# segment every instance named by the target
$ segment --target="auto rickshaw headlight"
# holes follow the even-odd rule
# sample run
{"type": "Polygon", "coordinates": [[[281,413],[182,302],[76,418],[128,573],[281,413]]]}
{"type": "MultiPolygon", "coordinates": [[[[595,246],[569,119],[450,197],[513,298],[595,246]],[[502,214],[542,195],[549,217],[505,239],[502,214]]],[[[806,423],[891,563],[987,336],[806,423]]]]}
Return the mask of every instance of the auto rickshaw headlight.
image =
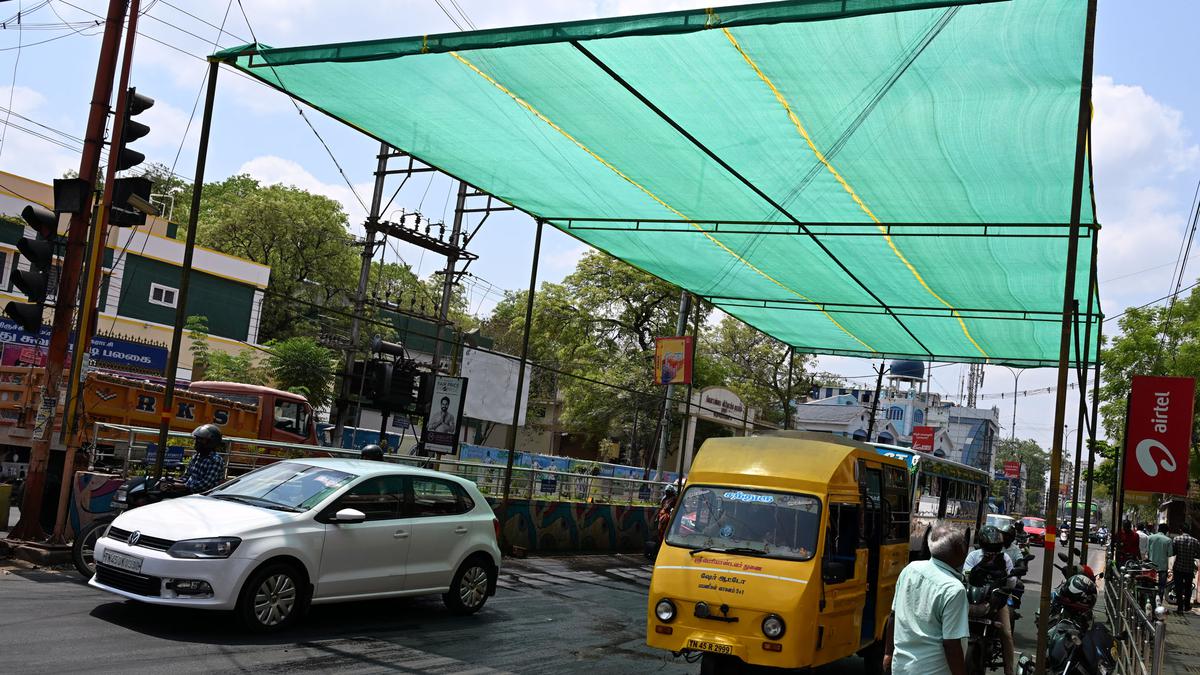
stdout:
{"type": "Polygon", "coordinates": [[[669,599],[663,598],[655,605],[655,614],[658,619],[665,623],[671,622],[675,618],[676,612],[676,608],[673,602],[669,599]]]}
{"type": "Polygon", "coordinates": [[[762,631],[767,638],[774,640],[781,638],[784,634],[786,629],[784,621],[778,616],[773,614],[765,617],[762,623],[762,631]]]}

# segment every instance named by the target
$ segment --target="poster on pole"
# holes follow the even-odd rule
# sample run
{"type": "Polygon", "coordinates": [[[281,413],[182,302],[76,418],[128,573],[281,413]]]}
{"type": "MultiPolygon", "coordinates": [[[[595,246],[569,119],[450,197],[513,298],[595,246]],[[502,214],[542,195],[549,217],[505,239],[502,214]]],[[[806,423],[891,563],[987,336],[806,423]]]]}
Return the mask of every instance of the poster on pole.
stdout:
{"type": "Polygon", "coordinates": [[[655,338],[655,354],[654,369],[656,384],[665,385],[691,384],[692,372],[693,336],[676,336],[655,338]]]}
{"type": "Polygon", "coordinates": [[[455,453],[457,449],[467,386],[466,378],[437,375],[434,379],[431,391],[430,408],[422,436],[422,445],[426,452],[447,453],[455,453]]]}
{"type": "Polygon", "coordinates": [[[1004,461],[1004,474],[1006,478],[1020,478],[1021,466],[1021,462],[1017,461],[1004,461]]]}
{"type": "MultiPolygon", "coordinates": [[[[466,392],[464,414],[470,418],[508,425],[512,422],[514,406],[516,399],[518,366],[519,360],[512,356],[469,348],[464,348],[460,374],[473,382],[466,392]]],[[[527,364],[521,393],[518,424],[524,426],[533,369],[527,364]]]]}
{"type": "Polygon", "coordinates": [[[1188,462],[1192,436],[1195,379],[1188,377],[1135,376],[1132,380],[1127,412],[1123,490],[1185,495],[1188,491],[1188,462]]]}
{"type": "Polygon", "coordinates": [[[912,432],[912,449],[922,452],[932,453],[934,449],[935,439],[935,428],[931,426],[914,426],[912,432]]]}

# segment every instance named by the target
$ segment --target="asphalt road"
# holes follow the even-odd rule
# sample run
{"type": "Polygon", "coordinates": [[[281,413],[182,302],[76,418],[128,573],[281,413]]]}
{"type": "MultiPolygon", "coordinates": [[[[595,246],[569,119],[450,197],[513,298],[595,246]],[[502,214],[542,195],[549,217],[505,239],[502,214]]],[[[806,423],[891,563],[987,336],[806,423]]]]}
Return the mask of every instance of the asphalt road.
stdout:
{"type": "MultiPolygon", "coordinates": [[[[1024,578],[1025,590],[1021,612],[1022,617],[1017,623],[1014,636],[1015,648],[1018,653],[1027,653],[1031,655],[1036,651],[1037,637],[1035,621],[1035,615],[1039,607],[1044,556],[1044,548],[1031,548],[1031,554],[1035,557],[1029,564],[1029,574],[1024,578]]],[[[1103,562],[1104,549],[1094,544],[1089,546],[1088,563],[1096,573],[1104,570],[1103,562]]],[[[1054,569],[1052,589],[1062,581],[1062,573],[1054,569]]],[[[1096,612],[1102,613],[1103,609],[1098,602],[1096,612]]],[[[1060,547],[1055,553],[1066,549],[1060,547]]],[[[1056,558],[1056,564],[1062,564],[1056,558]]]]}
{"type": "MultiPolygon", "coordinates": [[[[300,625],[281,636],[248,636],[229,614],[154,607],[120,599],[87,587],[72,570],[38,570],[0,563],[0,668],[13,673],[169,671],[173,673],[228,671],[292,672],[321,670],[450,674],[473,673],[697,673],[699,667],[644,646],[644,613],[651,566],[637,556],[581,556],[506,561],[498,592],[481,613],[471,617],[449,615],[437,597],[316,606],[300,625]]],[[[1041,551],[1035,548],[1024,616],[1018,624],[1017,650],[1032,652],[1036,644],[1033,621],[1039,587],[1041,551]]],[[[862,660],[850,658],[822,669],[820,675],[860,675],[862,660]]]]}

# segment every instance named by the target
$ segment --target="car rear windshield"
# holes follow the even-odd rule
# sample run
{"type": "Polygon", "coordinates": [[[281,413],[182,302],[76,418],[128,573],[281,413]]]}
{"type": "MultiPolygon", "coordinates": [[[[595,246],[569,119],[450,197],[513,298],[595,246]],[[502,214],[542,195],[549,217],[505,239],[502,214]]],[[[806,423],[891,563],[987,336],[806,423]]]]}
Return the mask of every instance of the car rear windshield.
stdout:
{"type": "Polygon", "coordinates": [[[1044,527],[1044,520],[1037,518],[1024,518],[1023,521],[1023,525],[1031,527],[1035,527],[1039,528],[1044,527]]]}
{"type": "Polygon", "coordinates": [[[718,551],[732,548],[738,553],[796,560],[808,560],[814,556],[820,521],[820,500],[809,495],[697,485],[686,488],[665,541],[673,546],[718,551]]]}
{"type": "Polygon", "coordinates": [[[270,508],[283,508],[290,510],[304,511],[314,507],[339,488],[356,478],[356,474],[327,468],[289,462],[280,462],[250,472],[209,493],[209,497],[234,501],[241,501],[270,508]]]}

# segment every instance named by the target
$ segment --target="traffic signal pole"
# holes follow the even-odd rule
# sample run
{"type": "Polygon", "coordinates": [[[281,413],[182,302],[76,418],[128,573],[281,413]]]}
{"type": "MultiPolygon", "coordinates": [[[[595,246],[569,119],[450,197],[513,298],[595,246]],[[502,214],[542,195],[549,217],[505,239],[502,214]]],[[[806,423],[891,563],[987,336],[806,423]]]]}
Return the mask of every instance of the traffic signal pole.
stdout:
{"type": "MultiPolygon", "coordinates": [[[[67,355],[67,348],[88,225],[92,209],[92,194],[89,190],[80,210],[72,213],[67,235],[67,243],[59,280],[46,366],[41,405],[57,405],[63,368],[67,355]]],[[[112,91],[119,46],[126,10],[126,0],[109,0],[104,32],[79,168],[78,177],[88,186],[95,185],[112,91]]],[[[15,539],[33,540],[42,538],[44,534],[40,522],[50,445],[50,432],[48,424],[42,438],[33,439],[19,522],[9,536],[15,539]]]]}

